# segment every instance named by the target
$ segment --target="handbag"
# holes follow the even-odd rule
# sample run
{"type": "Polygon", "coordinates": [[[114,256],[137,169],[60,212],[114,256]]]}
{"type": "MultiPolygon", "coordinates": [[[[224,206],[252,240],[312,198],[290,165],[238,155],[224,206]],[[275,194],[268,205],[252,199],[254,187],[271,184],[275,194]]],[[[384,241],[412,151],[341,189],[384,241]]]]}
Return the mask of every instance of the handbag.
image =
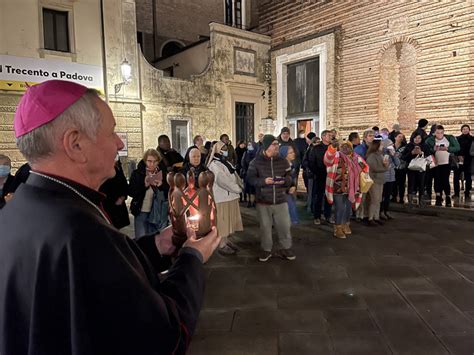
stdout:
{"type": "Polygon", "coordinates": [[[363,193],[367,193],[370,189],[374,183],[374,182],[370,176],[369,173],[365,172],[362,171],[359,176],[359,182],[360,192],[363,193]]]}
{"type": "Polygon", "coordinates": [[[418,155],[417,157],[413,158],[408,166],[408,170],[422,172],[426,171],[426,168],[428,163],[426,157],[425,159],[423,155],[418,155]]]}

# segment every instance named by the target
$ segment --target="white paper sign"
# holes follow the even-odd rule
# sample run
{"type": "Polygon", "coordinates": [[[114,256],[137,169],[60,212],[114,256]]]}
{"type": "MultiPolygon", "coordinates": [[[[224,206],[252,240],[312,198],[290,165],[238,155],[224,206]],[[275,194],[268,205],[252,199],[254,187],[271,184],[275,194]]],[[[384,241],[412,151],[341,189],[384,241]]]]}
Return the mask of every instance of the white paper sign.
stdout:
{"type": "Polygon", "coordinates": [[[94,88],[103,92],[103,72],[101,66],[88,65],[56,60],[34,58],[20,57],[5,55],[0,55],[0,79],[1,83],[0,88],[4,90],[18,90],[18,83],[40,83],[48,80],[57,79],[71,81],[86,86],[90,88],[94,88]]]}

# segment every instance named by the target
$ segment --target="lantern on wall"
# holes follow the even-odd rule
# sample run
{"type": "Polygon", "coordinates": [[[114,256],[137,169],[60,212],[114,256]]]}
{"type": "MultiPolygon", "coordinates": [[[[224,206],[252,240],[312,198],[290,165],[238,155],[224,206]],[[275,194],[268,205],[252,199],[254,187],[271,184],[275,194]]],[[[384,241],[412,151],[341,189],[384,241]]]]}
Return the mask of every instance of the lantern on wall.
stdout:
{"type": "Polygon", "coordinates": [[[173,232],[173,244],[177,247],[181,247],[187,239],[187,234],[186,232],[188,227],[195,231],[197,238],[207,235],[216,224],[216,205],[212,193],[212,188],[214,181],[214,174],[210,171],[204,171],[199,174],[198,183],[199,187],[196,186],[195,181],[194,168],[191,168],[186,177],[181,173],[176,173],[170,172],[167,176],[167,180],[170,187],[169,194],[169,216],[171,221],[173,232]]]}

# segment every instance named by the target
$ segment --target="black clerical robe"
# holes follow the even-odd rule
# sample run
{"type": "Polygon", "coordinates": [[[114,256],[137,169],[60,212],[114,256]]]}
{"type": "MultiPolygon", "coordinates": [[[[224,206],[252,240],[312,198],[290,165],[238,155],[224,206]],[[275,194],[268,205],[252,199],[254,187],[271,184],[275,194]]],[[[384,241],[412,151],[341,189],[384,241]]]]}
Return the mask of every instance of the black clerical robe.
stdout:
{"type": "MultiPolygon", "coordinates": [[[[107,222],[96,208],[68,188],[46,178],[32,174],[26,183],[19,187],[14,198],[0,213],[0,354],[5,355],[128,354],[181,354],[185,352],[195,328],[203,297],[204,283],[202,262],[195,254],[182,252],[170,270],[166,279],[160,283],[153,265],[160,265],[157,252],[152,263],[135,242],[119,232],[107,222]]],[[[100,206],[101,194],[77,184],[67,182],[93,204],[100,206]]]]}

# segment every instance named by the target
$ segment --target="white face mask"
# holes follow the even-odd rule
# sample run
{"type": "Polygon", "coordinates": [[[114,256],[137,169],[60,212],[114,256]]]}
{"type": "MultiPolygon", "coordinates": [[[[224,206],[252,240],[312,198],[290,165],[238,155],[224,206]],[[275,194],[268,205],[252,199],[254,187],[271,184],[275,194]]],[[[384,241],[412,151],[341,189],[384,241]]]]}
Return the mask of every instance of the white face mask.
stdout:
{"type": "Polygon", "coordinates": [[[305,138],[305,135],[304,134],[300,134],[299,137],[300,138],[305,138]]]}
{"type": "Polygon", "coordinates": [[[228,157],[228,151],[222,151],[222,155],[225,157],[228,157]]]}
{"type": "Polygon", "coordinates": [[[247,149],[250,151],[253,151],[254,149],[255,148],[251,145],[248,145],[247,149]]]}

